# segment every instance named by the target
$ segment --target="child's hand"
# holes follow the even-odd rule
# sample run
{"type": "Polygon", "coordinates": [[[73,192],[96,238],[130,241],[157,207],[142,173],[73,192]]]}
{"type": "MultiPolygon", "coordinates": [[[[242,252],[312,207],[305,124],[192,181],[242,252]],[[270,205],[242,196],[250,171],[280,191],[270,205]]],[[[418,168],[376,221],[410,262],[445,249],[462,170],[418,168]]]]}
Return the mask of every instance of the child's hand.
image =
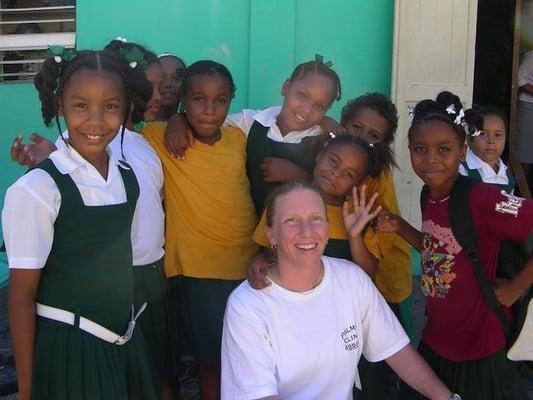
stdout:
{"type": "Polygon", "coordinates": [[[39,163],[48,157],[51,153],[57,149],[53,142],[35,133],[33,133],[28,137],[32,143],[28,144],[22,144],[23,136],[19,134],[14,140],[11,147],[10,152],[11,159],[25,166],[31,167],[39,163]]]}
{"type": "Polygon", "coordinates": [[[352,191],[353,203],[353,212],[350,214],[348,201],[345,201],[343,205],[343,217],[344,225],[349,237],[355,237],[360,236],[367,224],[378,215],[382,208],[380,205],[372,211],[375,202],[379,194],[375,192],[367,203],[366,198],[366,187],[364,184],[359,191],[355,186],[352,191]]]}
{"type": "Polygon", "coordinates": [[[172,156],[181,160],[185,159],[185,150],[190,147],[193,147],[195,139],[191,128],[185,116],[179,114],[175,114],[168,120],[164,135],[164,143],[167,150],[172,156]]]}
{"type": "Polygon", "coordinates": [[[386,210],[381,210],[378,216],[377,221],[375,228],[378,233],[396,233],[399,231],[401,222],[401,217],[386,210]]]}
{"type": "Polygon", "coordinates": [[[263,178],[265,182],[285,182],[298,179],[302,179],[309,180],[311,175],[302,168],[289,160],[283,158],[273,157],[265,157],[259,166],[263,174],[263,178]]]}
{"type": "Polygon", "coordinates": [[[524,293],[520,288],[516,288],[512,280],[504,279],[497,279],[494,290],[496,297],[501,305],[508,307],[512,306],[519,298],[524,293]]]}
{"type": "Polygon", "coordinates": [[[253,257],[248,268],[247,273],[247,279],[249,283],[252,288],[257,289],[262,289],[266,287],[272,285],[270,281],[267,277],[267,273],[269,266],[268,261],[264,253],[260,253],[253,257]]]}

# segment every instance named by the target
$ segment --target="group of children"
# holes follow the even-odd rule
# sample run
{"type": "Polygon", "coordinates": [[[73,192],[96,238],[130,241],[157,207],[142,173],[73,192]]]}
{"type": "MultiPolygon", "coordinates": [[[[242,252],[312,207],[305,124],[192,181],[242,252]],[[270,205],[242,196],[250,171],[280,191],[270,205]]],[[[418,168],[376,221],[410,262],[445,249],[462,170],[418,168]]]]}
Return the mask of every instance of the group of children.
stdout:
{"type": "MultiPolygon", "coordinates": [[[[400,218],[391,172],[395,164],[391,148],[398,121],[395,105],[383,95],[370,92],[347,102],[338,124],[324,115],[341,94],[341,78],[321,58],[298,65],[282,86],[283,105],[259,111],[247,110],[227,115],[236,89],[229,69],[211,60],[198,61],[187,67],[178,57],[166,53],[158,57],[143,47],[118,38],[101,51],[65,51],[47,58],[35,80],[46,125],[55,120],[61,136],[54,145],[34,136],[35,144],[23,145],[21,136],[15,140],[11,156],[23,164],[37,164],[7,191],[2,220],[10,270],[10,323],[21,399],[38,398],[172,398],[179,343],[185,343],[199,365],[200,394],[203,400],[220,397],[220,346],[225,305],[230,292],[246,277],[258,288],[268,284],[265,271],[271,261],[259,247],[268,247],[262,230],[264,200],[278,184],[295,179],[312,180],[326,200],[329,225],[327,255],[355,261],[370,276],[407,331],[412,331],[409,304],[411,289],[411,245],[421,251],[428,320],[419,350],[446,385],[466,398],[525,399],[518,375],[504,357],[504,334],[484,300],[447,219],[447,199],[459,172],[478,180],[505,186],[505,190],[476,184],[470,200],[489,281],[494,282],[499,240],[524,241],[533,226],[533,202],[511,196],[514,180],[500,158],[505,143],[506,119],[498,110],[463,111],[460,99],[447,91],[417,105],[408,137],[413,169],[429,188],[421,233],[400,218]],[[62,133],[59,117],[63,116],[67,130],[62,133]]],[[[388,373],[384,365],[363,362],[359,365],[363,391],[353,394],[358,398],[387,399],[388,373]]],[[[533,282],[533,262],[528,260],[521,275],[497,289],[498,298],[508,306],[533,282]]]]}

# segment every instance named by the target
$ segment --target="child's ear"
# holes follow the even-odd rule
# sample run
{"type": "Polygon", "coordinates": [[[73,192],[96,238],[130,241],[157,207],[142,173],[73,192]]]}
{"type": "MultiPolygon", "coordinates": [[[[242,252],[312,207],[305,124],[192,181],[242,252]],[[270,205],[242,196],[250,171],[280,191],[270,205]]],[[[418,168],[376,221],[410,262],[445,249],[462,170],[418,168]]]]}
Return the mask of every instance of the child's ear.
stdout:
{"type": "Polygon", "coordinates": [[[281,94],[282,96],[286,96],[290,84],[290,80],[288,78],[283,84],[281,90],[281,94]]]}

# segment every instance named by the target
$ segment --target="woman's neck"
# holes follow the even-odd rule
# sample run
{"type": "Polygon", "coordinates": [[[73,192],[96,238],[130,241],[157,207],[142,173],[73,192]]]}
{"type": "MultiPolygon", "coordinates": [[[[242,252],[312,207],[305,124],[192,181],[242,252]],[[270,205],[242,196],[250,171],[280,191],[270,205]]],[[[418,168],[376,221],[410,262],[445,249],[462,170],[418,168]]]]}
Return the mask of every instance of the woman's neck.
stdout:
{"type": "Polygon", "coordinates": [[[306,292],[315,288],[321,283],[324,276],[324,266],[320,258],[312,265],[299,265],[298,267],[294,267],[291,263],[286,263],[278,260],[278,264],[271,269],[271,277],[275,283],[290,291],[297,292],[306,292]]]}

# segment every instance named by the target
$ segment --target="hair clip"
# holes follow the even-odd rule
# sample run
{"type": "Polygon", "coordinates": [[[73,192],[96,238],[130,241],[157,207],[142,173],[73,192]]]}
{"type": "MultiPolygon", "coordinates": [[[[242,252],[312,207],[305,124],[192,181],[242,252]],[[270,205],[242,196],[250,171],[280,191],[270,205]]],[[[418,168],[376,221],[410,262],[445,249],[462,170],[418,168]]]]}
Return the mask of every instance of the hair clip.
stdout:
{"type": "Polygon", "coordinates": [[[372,149],[376,146],[372,143],[369,143],[368,146],[368,147],[372,149]]]}
{"type": "Polygon", "coordinates": [[[408,115],[410,119],[411,117],[411,120],[414,116],[414,106],[410,104],[407,107],[408,115]]]}
{"type": "Polygon", "coordinates": [[[119,41],[123,43],[127,43],[127,39],[123,37],[118,36],[115,40],[119,41]]]}
{"type": "Polygon", "coordinates": [[[120,48],[119,53],[120,57],[127,62],[130,68],[134,69],[138,67],[143,71],[147,69],[149,65],[147,61],[144,58],[143,53],[136,47],[128,49],[120,48]]]}
{"type": "Polygon", "coordinates": [[[482,132],[481,130],[477,129],[471,134],[472,137],[476,137],[480,135],[482,132]]]}
{"type": "Polygon", "coordinates": [[[454,123],[458,125],[461,125],[463,123],[463,119],[465,115],[465,114],[462,108],[461,108],[458,114],[454,120],[454,123]]]}
{"type": "Polygon", "coordinates": [[[329,132],[329,136],[331,140],[335,140],[336,139],[336,135],[332,132],[329,132]]]}
{"type": "Polygon", "coordinates": [[[331,68],[333,65],[334,64],[330,61],[328,61],[324,62],[324,57],[321,55],[317,53],[315,55],[315,62],[323,64],[329,68],[331,68]]]}
{"type": "Polygon", "coordinates": [[[47,50],[49,55],[53,57],[54,61],[58,64],[60,64],[64,61],[70,62],[76,55],[76,53],[74,50],[65,48],[66,47],[60,46],[55,45],[53,46],[48,46],[47,50]]]}
{"type": "Polygon", "coordinates": [[[456,113],[455,106],[454,104],[450,104],[445,110],[448,114],[453,114],[455,115],[456,113]]]}

